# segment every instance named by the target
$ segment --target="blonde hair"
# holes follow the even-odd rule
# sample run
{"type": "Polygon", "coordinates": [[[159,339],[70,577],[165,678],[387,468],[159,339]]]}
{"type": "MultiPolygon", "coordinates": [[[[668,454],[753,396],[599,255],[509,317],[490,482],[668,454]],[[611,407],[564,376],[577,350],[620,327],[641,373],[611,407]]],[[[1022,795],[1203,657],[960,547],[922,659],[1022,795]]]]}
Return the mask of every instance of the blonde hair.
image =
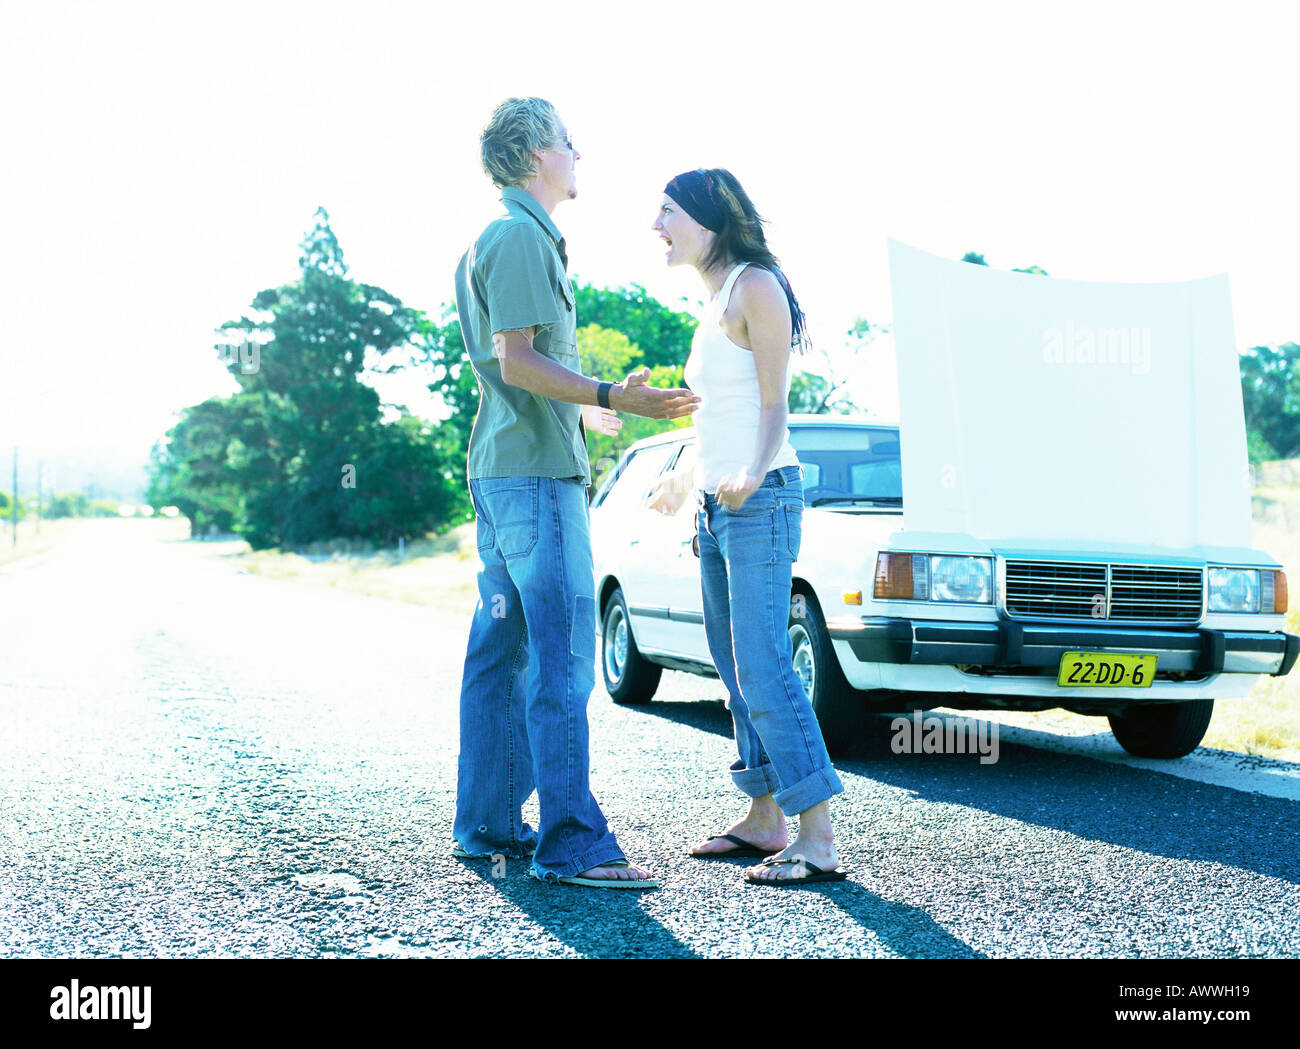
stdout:
{"type": "Polygon", "coordinates": [[[559,137],[559,118],[554,106],[544,98],[509,98],[498,105],[480,137],[481,157],[484,170],[497,187],[519,187],[536,173],[536,165],[532,153],[550,147],[559,137]]]}

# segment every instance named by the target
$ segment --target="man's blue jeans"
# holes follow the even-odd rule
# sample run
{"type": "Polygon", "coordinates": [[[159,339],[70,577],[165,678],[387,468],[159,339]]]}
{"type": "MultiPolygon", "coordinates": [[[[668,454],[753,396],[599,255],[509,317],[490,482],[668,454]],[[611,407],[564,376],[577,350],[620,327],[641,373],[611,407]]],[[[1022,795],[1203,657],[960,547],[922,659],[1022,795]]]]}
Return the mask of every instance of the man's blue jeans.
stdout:
{"type": "Polygon", "coordinates": [[[788,633],[793,563],[800,549],[803,504],[802,485],[798,466],[773,470],[737,512],[722,507],[713,494],[699,493],[698,530],[704,617],[708,647],[728,694],[740,760],[730,768],[735,785],[751,798],[774,794],[774,800],[787,815],[803,812],[844,789],[830,761],[811,704],[792,666],[792,648],[788,633]]]}
{"type": "Polygon", "coordinates": [[[537,477],[471,478],[470,490],[477,516],[477,542],[482,565],[478,578],[479,599],[471,625],[460,696],[460,745],[454,838],[471,854],[522,857],[535,848],[533,866],[539,875],[570,876],[624,855],[589,788],[587,704],[595,681],[595,597],[586,487],[578,481],[537,477]],[[537,832],[522,821],[522,805],[535,788],[540,798],[540,826],[537,832]]]}

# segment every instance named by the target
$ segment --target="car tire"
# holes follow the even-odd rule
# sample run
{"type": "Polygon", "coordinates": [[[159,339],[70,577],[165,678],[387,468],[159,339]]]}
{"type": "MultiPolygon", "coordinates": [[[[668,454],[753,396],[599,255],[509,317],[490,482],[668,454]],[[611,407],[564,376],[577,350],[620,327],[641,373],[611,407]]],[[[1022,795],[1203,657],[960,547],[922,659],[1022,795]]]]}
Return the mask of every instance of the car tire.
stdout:
{"type": "Polygon", "coordinates": [[[646,660],[637,649],[632,633],[626,604],[621,589],[615,589],[609,598],[602,621],[601,642],[601,665],[606,688],[614,702],[623,705],[640,705],[650,702],[658,688],[663,668],[646,660]]]}
{"type": "Polygon", "coordinates": [[[828,753],[833,757],[842,755],[849,750],[856,738],[864,720],[864,707],[859,693],[845,679],[820,610],[811,595],[793,594],[788,625],[795,674],[802,682],[818,721],[828,753]]]}
{"type": "Polygon", "coordinates": [[[1126,751],[1135,756],[1160,759],[1175,759],[1187,755],[1199,745],[1209,727],[1214,705],[1213,699],[1154,705],[1134,704],[1118,715],[1109,715],[1108,720],[1114,736],[1126,751]]]}

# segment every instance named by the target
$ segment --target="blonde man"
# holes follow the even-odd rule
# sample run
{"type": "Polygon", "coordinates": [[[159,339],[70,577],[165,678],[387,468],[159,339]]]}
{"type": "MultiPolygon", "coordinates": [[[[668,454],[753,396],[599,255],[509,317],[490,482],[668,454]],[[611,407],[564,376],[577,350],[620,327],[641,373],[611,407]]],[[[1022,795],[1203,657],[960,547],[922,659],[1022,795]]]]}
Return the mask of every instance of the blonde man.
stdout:
{"type": "Polygon", "coordinates": [[[481,136],[482,166],[501,191],[502,209],[462,258],[455,277],[461,330],[482,395],[469,444],[468,473],[482,566],[462,681],[454,853],[465,857],[533,855],[531,875],[544,880],[601,888],[654,888],[658,883],[626,859],[589,788],[587,704],[594,682],[596,608],[586,493],[590,477],[582,421],[612,433],[618,410],[655,418],[676,418],[694,411],[699,399],[688,391],[647,387],[648,368],[617,384],[582,376],[576,344],[576,318],[564,239],[550,217],[557,204],[577,196],[575,162],[580,156],[553,106],[542,98],[510,99],[498,106],[481,136]],[[541,814],[537,832],[522,821],[521,805],[536,788],[541,814]]]}

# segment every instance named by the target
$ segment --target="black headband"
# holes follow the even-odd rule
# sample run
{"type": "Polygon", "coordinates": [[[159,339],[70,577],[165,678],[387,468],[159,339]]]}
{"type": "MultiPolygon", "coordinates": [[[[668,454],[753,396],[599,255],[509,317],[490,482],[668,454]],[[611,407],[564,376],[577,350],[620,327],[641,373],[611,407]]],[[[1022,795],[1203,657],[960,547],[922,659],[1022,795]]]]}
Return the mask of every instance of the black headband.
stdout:
{"type": "Polygon", "coordinates": [[[677,175],[666,186],[664,192],[673,199],[699,224],[710,231],[719,232],[724,225],[726,212],[717,195],[715,180],[700,168],[677,175]]]}

